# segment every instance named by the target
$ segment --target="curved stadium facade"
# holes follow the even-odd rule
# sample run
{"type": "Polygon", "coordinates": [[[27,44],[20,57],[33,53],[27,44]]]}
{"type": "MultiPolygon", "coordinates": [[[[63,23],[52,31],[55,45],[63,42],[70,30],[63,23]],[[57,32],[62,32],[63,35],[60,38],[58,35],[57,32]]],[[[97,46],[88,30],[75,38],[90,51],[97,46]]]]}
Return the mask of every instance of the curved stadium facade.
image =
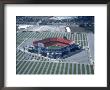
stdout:
{"type": "Polygon", "coordinates": [[[66,39],[67,38],[46,38],[46,39],[35,41],[33,41],[33,46],[35,47],[30,47],[28,50],[29,52],[34,53],[41,54],[43,56],[55,59],[59,59],[57,58],[63,59],[72,55],[82,50],[82,48],[78,45],[74,43],[74,41],[66,39]]]}

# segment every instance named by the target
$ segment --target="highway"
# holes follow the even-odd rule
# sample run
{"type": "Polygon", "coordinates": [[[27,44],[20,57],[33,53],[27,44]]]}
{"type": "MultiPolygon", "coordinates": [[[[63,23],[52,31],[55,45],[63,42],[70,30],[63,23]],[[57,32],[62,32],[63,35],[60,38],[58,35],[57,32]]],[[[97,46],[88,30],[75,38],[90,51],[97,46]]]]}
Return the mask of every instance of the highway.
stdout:
{"type": "Polygon", "coordinates": [[[90,50],[90,54],[91,54],[93,61],[94,59],[94,34],[93,33],[89,33],[87,34],[89,46],[90,50]]]}

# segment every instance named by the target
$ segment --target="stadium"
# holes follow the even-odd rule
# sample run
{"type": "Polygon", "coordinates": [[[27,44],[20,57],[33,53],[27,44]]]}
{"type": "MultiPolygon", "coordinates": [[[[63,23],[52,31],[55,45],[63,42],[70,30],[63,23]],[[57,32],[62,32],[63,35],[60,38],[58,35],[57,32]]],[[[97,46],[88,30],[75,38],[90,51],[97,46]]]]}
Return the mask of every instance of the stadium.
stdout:
{"type": "Polygon", "coordinates": [[[42,54],[41,55],[43,56],[55,59],[59,58],[63,58],[62,59],[67,57],[71,55],[73,55],[73,53],[77,52],[82,50],[80,46],[75,44],[72,40],[70,40],[63,38],[48,38],[46,39],[45,39],[37,41],[33,41],[33,46],[35,47],[29,47],[28,51],[32,53],[42,54]]]}

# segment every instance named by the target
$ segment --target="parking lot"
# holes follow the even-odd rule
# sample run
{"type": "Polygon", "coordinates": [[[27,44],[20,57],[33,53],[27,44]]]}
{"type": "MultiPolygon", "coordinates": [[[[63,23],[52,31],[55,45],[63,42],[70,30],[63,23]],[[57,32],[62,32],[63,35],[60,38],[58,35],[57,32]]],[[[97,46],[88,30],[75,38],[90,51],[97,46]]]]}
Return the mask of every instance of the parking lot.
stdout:
{"type": "Polygon", "coordinates": [[[16,43],[16,74],[93,74],[94,72],[94,67],[89,62],[89,53],[87,47],[88,49],[88,45],[87,34],[85,33],[72,33],[74,34],[63,32],[31,32],[26,31],[28,32],[19,32],[15,35],[17,36],[16,39],[17,42],[16,43]],[[23,47],[27,45],[31,45],[33,40],[37,40],[52,37],[63,37],[66,36],[67,38],[67,39],[75,41],[75,42],[84,48],[85,48],[85,51],[82,52],[66,59],[62,61],[63,60],[61,60],[57,62],[57,60],[55,61],[50,60],[49,58],[43,57],[36,55],[32,54],[28,52],[23,51],[23,47]]]}
{"type": "Polygon", "coordinates": [[[36,60],[32,61],[33,60],[29,61],[25,61],[26,60],[22,61],[17,61],[16,64],[17,69],[16,67],[16,73],[19,74],[94,74],[94,72],[93,65],[88,64],[84,64],[70,63],[57,62],[45,61],[36,60]]]}

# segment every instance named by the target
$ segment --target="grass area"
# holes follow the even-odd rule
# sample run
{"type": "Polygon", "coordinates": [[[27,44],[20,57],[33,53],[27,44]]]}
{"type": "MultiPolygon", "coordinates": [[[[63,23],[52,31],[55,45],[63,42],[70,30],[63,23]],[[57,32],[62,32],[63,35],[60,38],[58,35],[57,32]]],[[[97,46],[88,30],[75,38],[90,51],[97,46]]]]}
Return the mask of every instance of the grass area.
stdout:
{"type": "Polygon", "coordinates": [[[60,46],[50,46],[47,48],[52,49],[58,49],[62,47],[60,46]]]}

